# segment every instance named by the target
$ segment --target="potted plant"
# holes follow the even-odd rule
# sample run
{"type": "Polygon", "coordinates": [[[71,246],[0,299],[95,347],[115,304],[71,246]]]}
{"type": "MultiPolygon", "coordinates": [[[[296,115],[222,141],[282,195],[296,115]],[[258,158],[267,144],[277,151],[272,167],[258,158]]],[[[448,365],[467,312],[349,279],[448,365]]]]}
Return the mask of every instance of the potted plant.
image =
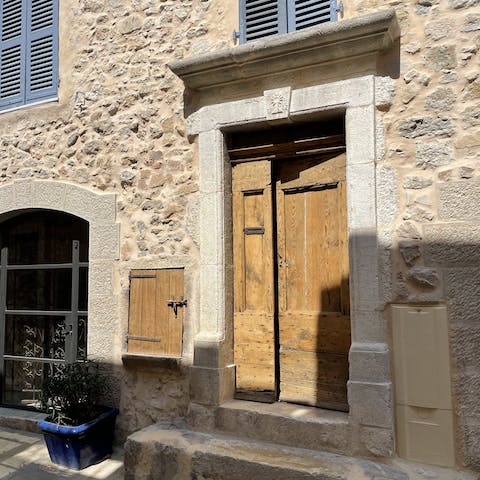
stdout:
{"type": "Polygon", "coordinates": [[[44,379],[42,390],[42,406],[47,412],[49,416],[38,424],[43,433],[52,462],[79,470],[99,462],[108,457],[112,451],[113,436],[116,417],[119,409],[102,406],[99,402],[102,396],[106,394],[107,384],[104,377],[100,373],[98,364],[91,361],[83,361],[70,364],[52,366],[54,370],[44,379]]]}

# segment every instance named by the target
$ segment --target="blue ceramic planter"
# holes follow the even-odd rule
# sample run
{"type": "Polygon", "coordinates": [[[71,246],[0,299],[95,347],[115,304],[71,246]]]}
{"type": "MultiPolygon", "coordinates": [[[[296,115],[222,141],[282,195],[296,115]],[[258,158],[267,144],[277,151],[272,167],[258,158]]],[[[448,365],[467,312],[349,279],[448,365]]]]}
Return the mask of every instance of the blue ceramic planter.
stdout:
{"type": "Polygon", "coordinates": [[[120,412],[115,408],[108,408],[107,410],[92,421],[76,426],[68,426],[58,425],[45,420],[39,422],[38,425],[41,429],[49,452],[50,458],[52,462],[74,469],[79,470],[100,462],[111,455],[112,451],[113,436],[116,416],[120,412]]]}

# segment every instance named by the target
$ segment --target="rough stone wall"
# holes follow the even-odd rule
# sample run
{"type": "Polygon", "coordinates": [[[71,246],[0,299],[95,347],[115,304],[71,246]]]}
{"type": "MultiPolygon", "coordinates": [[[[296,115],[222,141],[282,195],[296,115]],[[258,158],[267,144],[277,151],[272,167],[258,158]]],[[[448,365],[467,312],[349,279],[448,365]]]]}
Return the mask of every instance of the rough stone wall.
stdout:
{"type": "Polygon", "coordinates": [[[122,413],[122,421],[116,431],[117,440],[123,442],[130,433],[159,421],[175,418],[183,418],[187,415],[189,397],[188,393],[188,374],[186,368],[161,366],[154,364],[150,366],[144,364],[143,366],[132,365],[125,368],[123,374],[125,385],[125,393],[120,404],[120,409],[122,413]]]}
{"type": "Polygon", "coordinates": [[[393,277],[393,294],[389,300],[397,302],[447,301],[449,308],[454,397],[457,428],[457,442],[460,446],[462,462],[469,467],[480,468],[480,413],[478,398],[480,391],[480,324],[478,320],[480,309],[480,216],[480,62],[480,2],[476,0],[434,0],[384,1],[370,0],[350,2],[346,0],[346,16],[353,16],[388,6],[395,7],[401,25],[400,76],[396,81],[393,103],[388,111],[379,111],[386,147],[382,168],[392,180],[396,200],[392,200],[391,209],[397,212],[392,234],[393,277]]]}
{"type": "Polygon", "coordinates": [[[182,85],[166,65],[169,61],[229,45],[236,21],[236,9],[228,9],[228,2],[218,0],[61,0],[60,10],[59,101],[0,114],[0,184],[7,184],[17,179],[49,179],[77,184],[99,192],[115,192],[117,201],[116,219],[121,224],[120,259],[115,268],[114,288],[121,300],[118,309],[116,330],[110,333],[116,337],[116,351],[108,353],[122,379],[120,429],[131,432],[168,415],[183,416],[188,398],[188,381],[183,371],[162,369],[154,374],[149,370],[122,367],[121,355],[124,348],[128,314],[129,269],[185,266],[186,295],[191,301],[185,315],[185,356],[191,358],[192,328],[197,308],[195,284],[198,249],[196,238],[198,176],[194,146],[185,136],[182,85]]]}

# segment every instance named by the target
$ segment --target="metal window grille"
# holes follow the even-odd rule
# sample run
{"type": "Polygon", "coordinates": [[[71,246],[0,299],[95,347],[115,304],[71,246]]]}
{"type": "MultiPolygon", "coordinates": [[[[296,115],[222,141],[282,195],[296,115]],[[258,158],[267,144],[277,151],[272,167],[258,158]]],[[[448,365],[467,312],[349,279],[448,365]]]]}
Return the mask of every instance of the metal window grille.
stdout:
{"type": "Polygon", "coordinates": [[[13,404],[9,397],[9,388],[5,385],[6,364],[11,370],[22,369],[22,392],[31,394],[30,399],[24,406],[37,407],[40,391],[39,386],[44,375],[44,366],[49,365],[52,370],[56,366],[66,363],[72,363],[80,359],[86,359],[87,311],[79,308],[80,276],[88,271],[88,262],[80,262],[80,244],[79,240],[74,240],[72,247],[72,258],[70,263],[30,264],[8,264],[8,247],[2,247],[0,258],[0,361],[1,397],[0,404],[13,404]],[[62,271],[71,272],[71,294],[70,309],[63,310],[54,308],[41,310],[35,309],[9,308],[7,297],[9,276],[8,272],[34,272],[62,271]],[[15,351],[9,353],[5,352],[6,336],[6,323],[9,316],[14,322],[24,318],[45,318],[52,319],[55,323],[48,353],[44,337],[37,330],[25,323],[27,334],[22,346],[22,355],[15,351]]]}

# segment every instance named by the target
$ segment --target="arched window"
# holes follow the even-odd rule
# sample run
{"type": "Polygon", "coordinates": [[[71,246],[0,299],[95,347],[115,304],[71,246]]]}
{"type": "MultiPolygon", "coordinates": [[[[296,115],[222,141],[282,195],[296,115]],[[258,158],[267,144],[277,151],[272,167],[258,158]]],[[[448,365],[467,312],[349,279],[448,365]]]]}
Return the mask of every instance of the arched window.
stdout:
{"type": "Polygon", "coordinates": [[[1,259],[0,264],[0,346],[1,404],[34,408],[38,407],[43,378],[59,364],[73,362],[86,356],[88,276],[88,222],[68,214],[54,211],[35,210],[17,214],[0,224],[1,259]]]}

